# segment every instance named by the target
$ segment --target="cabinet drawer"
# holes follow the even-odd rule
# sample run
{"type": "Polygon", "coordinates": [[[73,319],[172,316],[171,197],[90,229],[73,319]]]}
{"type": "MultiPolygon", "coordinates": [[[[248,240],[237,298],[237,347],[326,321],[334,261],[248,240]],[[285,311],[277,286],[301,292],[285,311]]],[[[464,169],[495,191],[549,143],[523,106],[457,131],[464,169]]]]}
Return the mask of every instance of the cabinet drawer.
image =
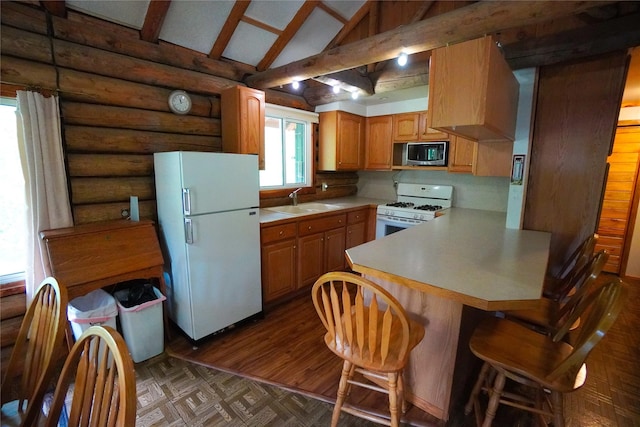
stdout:
{"type": "Polygon", "coordinates": [[[262,244],[276,241],[288,238],[294,238],[296,235],[296,223],[290,223],[286,224],[263,228],[261,231],[261,240],[262,244]]]}
{"type": "Polygon", "coordinates": [[[347,223],[350,224],[366,221],[367,217],[367,211],[368,210],[365,209],[361,210],[355,211],[347,213],[347,223]]]}
{"type": "Polygon", "coordinates": [[[314,219],[302,221],[299,224],[299,235],[303,236],[320,232],[331,229],[345,226],[346,222],[346,214],[342,214],[338,215],[335,215],[314,219]]]}

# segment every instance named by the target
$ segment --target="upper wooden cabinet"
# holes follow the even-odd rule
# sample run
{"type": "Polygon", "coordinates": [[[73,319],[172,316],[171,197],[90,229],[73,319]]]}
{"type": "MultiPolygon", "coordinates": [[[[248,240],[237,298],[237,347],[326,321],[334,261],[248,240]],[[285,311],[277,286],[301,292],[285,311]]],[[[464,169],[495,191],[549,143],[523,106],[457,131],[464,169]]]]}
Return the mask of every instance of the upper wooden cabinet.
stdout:
{"type": "Polygon", "coordinates": [[[448,134],[432,128],[428,127],[428,115],[426,110],[421,112],[414,112],[398,114],[393,114],[393,140],[399,142],[425,141],[442,140],[448,139],[448,134]]]}
{"type": "Polygon", "coordinates": [[[510,141],[491,142],[483,141],[475,141],[458,136],[452,136],[450,140],[448,172],[467,173],[471,173],[476,176],[501,176],[506,177],[510,176],[513,145],[510,141]]]}
{"type": "Polygon", "coordinates": [[[485,37],[433,50],[431,54],[429,80],[428,120],[432,128],[478,141],[506,140],[513,141],[515,137],[515,131],[519,84],[491,36],[485,37]]]}
{"type": "Polygon", "coordinates": [[[319,113],[319,148],[318,169],[331,171],[342,170],[355,170],[362,169],[364,165],[365,117],[341,111],[330,111],[319,113]]]}
{"type": "Polygon", "coordinates": [[[242,86],[236,86],[225,90],[221,94],[222,140],[222,147],[224,152],[247,154],[255,154],[259,156],[259,169],[265,169],[264,137],[265,133],[265,92],[242,86]]]}
{"type": "Polygon", "coordinates": [[[366,140],[365,163],[365,169],[372,170],[387,170],[391,169],[392,138],[392,115],[385,115],[366,118],[366,140]]]}

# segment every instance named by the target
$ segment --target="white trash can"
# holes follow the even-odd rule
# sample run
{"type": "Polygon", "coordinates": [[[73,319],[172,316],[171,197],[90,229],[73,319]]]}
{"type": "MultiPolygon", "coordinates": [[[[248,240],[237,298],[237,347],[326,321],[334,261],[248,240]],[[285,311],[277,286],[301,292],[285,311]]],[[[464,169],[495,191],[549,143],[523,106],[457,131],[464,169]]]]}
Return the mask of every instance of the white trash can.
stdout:
{"type": "Polygon", "coordinates": [[[118,311],[115,299],[113,296],[101,289],[98,289],[83,296],[77,297],[70,301],[67,310],[68,319],[71,323],[72,330],[76,341],[80,337],[85,330],[94,325],[109,326],[116,330],[116,318],[118,311]]]}
{"type": "Polygon", "coordinates": [[[141,362],[162,353],[164,349],[163,310],[162,302],[167,299],[156,287],[152,288],[156,298],[153,300],[144,302],[140,304],[127,307],[122,304],[128,301],[129,293],[129,289],[118,290],[114,294],[120,318],[120,324],[123,336],[132,358],[135,363],[141,362]]]}

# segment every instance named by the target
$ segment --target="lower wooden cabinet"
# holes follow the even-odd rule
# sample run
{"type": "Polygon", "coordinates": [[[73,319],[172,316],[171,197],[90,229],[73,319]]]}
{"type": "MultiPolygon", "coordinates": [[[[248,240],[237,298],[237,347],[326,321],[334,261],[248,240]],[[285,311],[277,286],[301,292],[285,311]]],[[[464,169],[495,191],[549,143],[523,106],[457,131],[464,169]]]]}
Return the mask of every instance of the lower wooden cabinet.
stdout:
{"type": "Polygon", "coordinates": [[[324,272],[343,270],[347,267],[345,250],[374,238],[374,233],[368,233],[370,227],[369,214],[376,211],[368,207],[336,214],[326,214],[300,217],[295,221],[266,226],[261,229],[262,282],[263,301],[266,306],[285,300],[292,296],[297,295],[310,287],[324,272]]]}

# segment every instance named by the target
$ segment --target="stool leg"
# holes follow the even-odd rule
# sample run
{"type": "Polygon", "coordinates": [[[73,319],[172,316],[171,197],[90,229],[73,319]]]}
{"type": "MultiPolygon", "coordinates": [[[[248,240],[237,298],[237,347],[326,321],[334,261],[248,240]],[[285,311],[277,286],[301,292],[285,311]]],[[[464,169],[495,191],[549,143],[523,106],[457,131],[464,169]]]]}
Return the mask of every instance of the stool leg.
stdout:
{"type": "Polygon", "coordinates": [[[337,393],[336,403],[333,410],[331,423],[331,427],[336,427],[340,416],[341,409],[345,400],[347,393],[348,385],[348,381],[351,370],[352,365],[349,361],[345,360],[343,364],[343,367],[339,383],[339,387],[337,393]]]}
{"type": "Polygon", "coordinates": [[[506,378],[503,372],[498,372],[496,377],[495,382],[490,392],[490,397],[482,427],[490,427],[495,417],[496,413],[503,390],[505,383],[506,378]]]}
{"type": "Polygon", "coordinates": [[[551,396],[553,408],[553,423],[554,427],[565,427],[564,417],[563,412],[564,414],[563,405],[563,394],[557,391],[551,391],[551,396]]]}
{"type": "Polygon", "coordinates": [[[388,387],[389,403],[389,407],[391,418],[391,427],[399,427],[398,397],[398,392],[397,388],[398,378],[398,372],[388,373],[388,387]]]}
{"type": "Polygon", "coordinates": [[[470,414],[474,404],[477,398],[483,383],[486,377],[489,370],[489,364],[485,362],[482,366],[476,382],[473,388],[468,401],[465,407],[464,411],[466,415],[470,414]]]}

